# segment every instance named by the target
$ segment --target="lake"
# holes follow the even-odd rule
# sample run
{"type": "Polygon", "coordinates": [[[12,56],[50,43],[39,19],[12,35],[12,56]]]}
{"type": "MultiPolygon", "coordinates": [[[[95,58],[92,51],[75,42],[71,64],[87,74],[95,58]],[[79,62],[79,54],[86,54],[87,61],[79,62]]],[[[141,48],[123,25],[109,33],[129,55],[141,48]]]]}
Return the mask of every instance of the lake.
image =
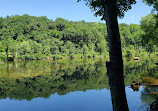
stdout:
{"type": "MultiPolygon", "coordinates": [[[[19,61],[4,63],[0,63],[0,107],[1,111],[112,111],[112,104],[111,99],[110,88],[108,84],[108,79],[106,65],[106,60],[102,59],[76,59],[72,60],[66,60],[44,61],[19,61]]],[[[146,58],[139,61],[135,61],[130,58],[124,58],[124,70],[125,88],[129,110],[132,111],[148,111],[152,103],[158,100],[158,66],[154,63],[158,61],[152,59],[146,58]],[[133,80],[137,80],[142,84],[137,87],[132,87],[133,80]]]]}

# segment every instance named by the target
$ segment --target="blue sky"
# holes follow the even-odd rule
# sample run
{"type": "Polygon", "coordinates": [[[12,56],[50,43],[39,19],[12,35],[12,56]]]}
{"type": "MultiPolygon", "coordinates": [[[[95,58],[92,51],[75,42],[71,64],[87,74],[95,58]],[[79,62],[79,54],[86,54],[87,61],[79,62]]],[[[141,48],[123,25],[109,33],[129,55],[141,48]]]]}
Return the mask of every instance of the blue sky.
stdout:
{"type": "MultiPolygon", "coordinates": [[[[77,21],[84,20],[87,22],[104,22],[100,20],[100,17],[95,17],[93,12],[86,6],[84,2],[75,2],[78,0],[1,0],[0,9],[0,15],[1,17],[5,17],[8,15],[19,15],[28,14],[34,16],[45,16],[49,18],[54,20],[59,17],[63,18],[70,21],[77,21]]],[[[141,2],[143,0],[137,0],[137,4],[133,5],[132,9],[125,13],[125,17],[123,19],[119,19],[119,23],[124,23],[131,24],[131,23],[135,24],[139,24],[139,22],[141,19],[141,17],[143,17],[150,13],[152,8],[148,6],[141,2]]]]}

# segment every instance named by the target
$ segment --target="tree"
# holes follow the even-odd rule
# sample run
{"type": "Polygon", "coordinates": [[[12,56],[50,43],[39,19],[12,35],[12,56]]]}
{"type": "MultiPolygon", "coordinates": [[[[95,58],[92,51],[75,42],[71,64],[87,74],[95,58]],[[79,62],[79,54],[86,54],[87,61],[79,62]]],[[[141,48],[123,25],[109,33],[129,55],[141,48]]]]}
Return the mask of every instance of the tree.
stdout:
{"type": "MultiPolygon", "coordinates": [[[[71,56],[81,58],[84,56],[84,49],[87,49],[86,53],[86,57],[99,57],[99,55],[106,56],[108,51],[109,53],[107,41],[110,41],[107,36],[106,24],[102,23],[95,23],[82,21],[78,21],[74,22],[65,20],[61,18],[59,18],[54,21],[50,20],[45,17],[37,17],[26,15],[21,16],[17,15],[15,16],[9,16],[6,18],[0,18],[0,44],[4,47],[0,47],[0,59],[6,60],[7,55],[11,58],[24,59],[39,59],[38,57],[39,55],[41,59],[48,58],[48,56],[57,56],[61,58],[64,56],[71,56]],[[25,52],[24,50],[27,42],[31,49],[25,52]],[[67,41],[72,44],[72,48],[67,47],[67,41]],[[75,52],[70,54],[68,53],[73,51],[75,48],[75,52]],[[22,49],[19,48],[23,45],[22,49]]],[[[133,55],[137,50],[138,54],[143,47],[145,46],[141,47],[139,43],[140,39],[140,36],[143,31],[141,30],[139,25],[132,24],[130,25],[124,24],[120,24],[120,35],[122,40],[123,54],[127,56],[126,52],[130,52],[133,55]],[[131,51],[126,49],[132,46],[131,51]],[[133,49],[133,45],[135,45],[134,47],[133,49]]],[[[113,51],[109,52],[114,55],[113,51]]],[[[118,58],[118,53],[117,56],[112,56],[118,58]]],[[[144,53],[147,52],[143,49],[144,53]]],[[[152,43],[151,46],[152,49],[152,43]]]]}
{"type": "MultiPolygon", "coordinates": [[[[94,11],[96,16],[102,16],[102,20],[105,20],[106,22],[108,36],[109,50],[110,62],[107,62],[107,66],[109,79],[109,83],[111,88],[111,92],[113,105],[113,109],[116,110],[129,110],[128,107],[127,103],[126,96],[120,96],[122,95],[120,94],[125,95],[124,81],[123,76],[123,62],[122,57],[121,42],[118,24],[117,18],[118,16],[121,18],[123,17],[125,12],[130,9],[131,9],[131,5],[136,3],[136,1],[134,0],[84,0],[89,7],[94,11]],[[120,99],[124,100],[121,102],[118,100],[120,99]],[[118,84],[117,85],[117,80],[120,83],[118,84]],[[120,92],[117,92],[118,91],[120,92]]],[[[80,1],[82,0],[77,0],[80,1]]]]}
{"type": "Polygon", "coordinates": [[[4,28],[5,29],[1,30],[0,35],[2,35],[1,38],[2,43],[5,47],[6,57],[7,55],[7,62],[9,59],[9,50],[12,45],[13,40],[12,37],[12,31],[8,30],[10,29],[4,28]]]}
{"type": "Polygon", "coordinates": [[[96,54],[100,55],[103,51],[103,55],[106,50],[105,48],[106,44],[106,43],[103,42],[107,40],[105,38],[107,34],[103,23],[88,23],[84,21],[81,21],[75,22],[64,20],[66,19],[59,18],[54,21],[49,19],[45,17],[38,17],[26,15],[21,16],[17,15],[15,16],[9,16],[5,18],[0,18],[0,47],[0,59],[5,60],[7,59],[7,55],[9,56],[8,58],[14,58],[14,57],[18,59],[39,59],[38,57],[39,55],[41,59],[47,58],[49,56],[60,56],[67,56],[82,57],[84,56],[83,49],[83,45],[87,46],[87,57],[92,57],[96,54]],[[69,43],[70,43],[72,47],[67,47],[69,43]],[[102,42],[100,45],[100,41],[102,42]],[[26,49],[29,48],[29,50],[26,49]]]}
{"type": "Polygon", "coordinates": [[[153,47],[154,45],[158,47],[158,28],[156,23],[156,19],[154,15],[152,14],[151,14],[147,15],[148,16],[142,18],[141,21],[141,27],[144,32],[143,36],[142,34],[142,39],[141,41],[143,46],[145,46],[147,51],[151,53],[152,52],[154,51],[154,47],[153,47]]]}
{"type": "Polygon", "coordinates": [[[158,0],[143,0],[143,2],[144,2],[150,6],[153,6],[154,10],[157,11],[158,11],[158,0]]]}
{"type": "MultiPolygon", "coordinates": [[[[119,31],[117,17],[118,15],[121,19],[123,17],[125,12],[130,9],[131,9],[131,5],[136,3],[136,1],[134,0],[84,0],[89,7],[94,11],[96,16],[102,16],[102,20],[105,20],[106,22],[108,35],[109,43],[109,47],[110,63],[113,64],[121,64],[118,66],[123,66],[122,55],[121,47],[121,43],[119,31]]],[[[77,0],[80,1],[82,0],[77,0]]],[[[121,69],[123,69],[122,67],[121,69]]]]}

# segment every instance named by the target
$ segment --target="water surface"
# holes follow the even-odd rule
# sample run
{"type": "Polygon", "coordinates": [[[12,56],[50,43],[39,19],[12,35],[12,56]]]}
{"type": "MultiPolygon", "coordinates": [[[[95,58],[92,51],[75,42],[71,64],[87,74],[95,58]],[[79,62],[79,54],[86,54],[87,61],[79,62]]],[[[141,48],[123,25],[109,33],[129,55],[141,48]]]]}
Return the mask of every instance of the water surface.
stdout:
{"type": "MultiPolygon", "coordinates": [[[[107,70],[105,64],[106,60],[98,59],[88,59],[84,60],[80,59],[78,60],[67,60],[45,61],[21,61],[5,63],[0,65],[0,97],[1,101],[0,106],[2,111],[50,111],[54,110],[55,111],[112,111],[112,105],[110,91],[108,83],[108,78],[106,74],[107,70]]],[[[158,67],[154,63],[155,61],[148,59],[143,59],[139,62],[134,61],[131,59],[124,58],[124,72],[127,100],[130,111],[142,111],[149,110],[150,104],[151,104],[158,99],[158,67]],[[133,80],[139,80],[142,84],[141,86],[136,88],[137,89],[132,89],[130,85],[132,85],[133,80]]]]}

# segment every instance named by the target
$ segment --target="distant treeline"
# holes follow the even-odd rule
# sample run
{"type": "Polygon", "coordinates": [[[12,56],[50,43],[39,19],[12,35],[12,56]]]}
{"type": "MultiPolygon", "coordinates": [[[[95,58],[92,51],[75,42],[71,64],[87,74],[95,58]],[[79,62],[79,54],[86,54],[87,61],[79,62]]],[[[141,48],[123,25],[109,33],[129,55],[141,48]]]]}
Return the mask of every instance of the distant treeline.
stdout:
{"type": "MultiPolygon", "coordinates": [[[[28,59],[31,60],[35,59],[58,58],[73,58],[96,57],[108,57],[108,42],[106,25],[102,23],[95,23],[91,22],[91,23],[83,21],[79,21],[75,22],[66,20],[61,18],[58,18],[54,21],[47,18],[43,16],[39,17],[25,15],[21,16],[18,15],[14,16],[8,16],[4,18],[0,17],[0,60],[28,59]]],[[[123,53],[124,56],[139,56],[145,54],[153,52],[156,50],[156,46],[150,43],[150,47],[147,45],[142,45],[146,42],[142,42],[142,38],[146,31],[142,30],[141,25],[131,24],[130,25],[124,24],[120,24],[120,33],[122,41],[123,53]]]]}

